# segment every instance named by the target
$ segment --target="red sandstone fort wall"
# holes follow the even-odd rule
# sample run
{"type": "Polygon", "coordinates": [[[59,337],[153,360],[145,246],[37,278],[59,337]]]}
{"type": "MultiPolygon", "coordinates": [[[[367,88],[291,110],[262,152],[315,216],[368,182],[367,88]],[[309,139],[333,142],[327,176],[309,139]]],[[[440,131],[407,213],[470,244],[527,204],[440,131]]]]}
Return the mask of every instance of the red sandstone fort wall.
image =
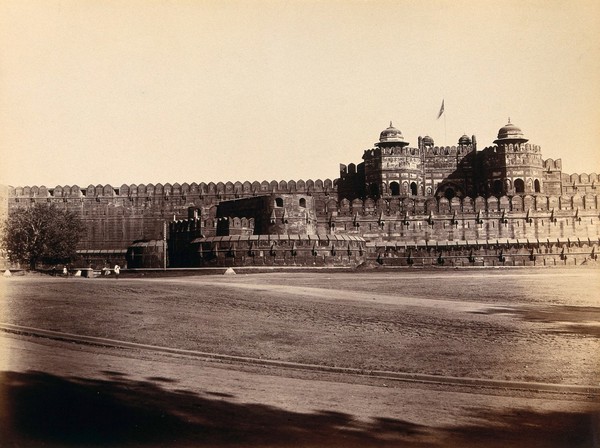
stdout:
{"type": "MultiPolygon", "coordinates": [[[[420,197],[355,200],[338,199],[337,180],[280,181],[173,184],[123,185],[117,188],[107,185],[90,186],[84,189],[77,186],[37,187],[9,187],[5,198],[6,210],[30,206],[35,203],[52,203],[79,213],[89,230],[80,245],[81,249],[111,249],[124,248],[137,239],[163,239],[164,222],[188,217],[188,207],[198,207],[204,233],[210,234],[216,227],[216,205],[223,200],[250,197],[263,194],[305,194],[313,197],[317,221],[317,234],[345,233],[360,236],[371,241],[426,241],[487,240],[521,238],[536,240],[563,238],[598,239],[600,232],[599,202],[596,191],[598,180],[597,174],[573,174],[560,177],[566,192],[561,195],[522,195],[482,198],[454,198],[450,202],[446,198],[420,197]]],[[[551,167],[560,162],[548,160],[544,165],[551,167]]]]}
{"type": "Polygon", "coordinates": [[[22,207],[28,207],[35,203],[51,203],[79,214],[87,226],[87,233],[80,243],[80,249],[108,249],[125,248],[133,241],[143,239],[162,239],[164,222],[187,217],[189,207],[199,208],[202,212],[200,218],[210,228],[216,228],[216,205],[225,200],[244,198],[273,193],[288,194],[300,193],[308,195],[338,196],[336,187],[331,179],[319,180],[244,182],[192,183],[123,185],[117,188],[110,185],[100,185],[81,188],[77,185],[49,188],[42,186],[8,187],[7,210],[22,207]]]}

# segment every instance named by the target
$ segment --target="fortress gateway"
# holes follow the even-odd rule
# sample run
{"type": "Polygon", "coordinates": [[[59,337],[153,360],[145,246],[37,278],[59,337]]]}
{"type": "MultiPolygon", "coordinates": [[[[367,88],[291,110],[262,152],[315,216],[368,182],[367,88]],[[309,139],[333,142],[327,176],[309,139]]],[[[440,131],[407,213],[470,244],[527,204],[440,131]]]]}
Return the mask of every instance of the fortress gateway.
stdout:
{"type": "Polygon", "coordinates": [[[370,257],[385,265],[489,265],[578,264],[595,262],[598,252],[600,225],[597,174],[563,174],[560,160],[542,159],[541,147],[529,143],[522,130],[510,121],[498,131],[494,145],[478,150],[476,138],[463,135],[455,146],[436,146],[430,136],[419,137],[416,147],[412,147],[392,124],[380,133],[379,142],[365,151],[359,164],[340,165],[340,177],[334,180],[278,181],[104,186],[9,187],[4,196],[5,213],[40,202],[52,203],[78,213],[88,228],[79,248],[80,262],[93,265],[126,260],[129,267],[168,267],[250,265],[323,265],[354,266],[370,257]]]}

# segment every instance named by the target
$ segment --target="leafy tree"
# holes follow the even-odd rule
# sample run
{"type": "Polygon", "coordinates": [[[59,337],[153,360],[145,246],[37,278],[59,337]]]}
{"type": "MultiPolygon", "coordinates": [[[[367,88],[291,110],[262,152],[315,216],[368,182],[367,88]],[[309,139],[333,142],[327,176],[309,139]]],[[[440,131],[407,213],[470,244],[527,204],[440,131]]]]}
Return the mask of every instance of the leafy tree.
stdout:
{"type": "Polygon", "coordinates": [[[50,263],[63,262],[71,259],[76,253],[76,246],[85,231],[85,226],[77,214],[66,210],[59,209],[54,205],[34,204],[31,208],[12,210],[4,226],[1,242],[8,254],[9,259],[14,262],[27,263],[31,269],[35,269],[37,263],[41,261],[50,263]]]}

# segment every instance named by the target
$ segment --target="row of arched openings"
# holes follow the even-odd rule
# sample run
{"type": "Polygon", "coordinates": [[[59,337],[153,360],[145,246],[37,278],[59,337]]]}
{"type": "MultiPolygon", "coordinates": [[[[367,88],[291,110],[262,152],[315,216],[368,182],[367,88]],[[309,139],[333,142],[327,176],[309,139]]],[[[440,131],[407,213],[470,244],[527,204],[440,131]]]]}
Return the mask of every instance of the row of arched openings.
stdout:
{"type": "MultiPolygon", "coordinates": [[[[501,180],[495,180],[492,187],[494,194],[500,194],[511,189],[511,182],[508,178],[504,182],[501,180]],[[502,189],[505,184],[506,189],[504,190],[502,189]]],[[[525,193],[526,189],[526,185],[524,180],[520,178],[516,178],[512,184],[515,193],[525,193]]],[[[533,192],[537,193],[541,193],[541,185],[540,180],[536,179],[532,182],[530,178],[528,186],[530,190],[533,186],[533,192]]]]}
{"type": "MultiPolygon", "coordinates": [[[[405,184],[405,191],[401,191],[401,186],[398,182],[394,181],[389,184],[389,191],[391,196],[399,196],[402,194],[406,195],[407,194],[414,196],[418,195],[418,186],[416,182],[412,182],[411,185],[405,184]]],[[[370,194],[373,198],[380,195],[379,188],[377,184],[370,184],[370,194]]]]}

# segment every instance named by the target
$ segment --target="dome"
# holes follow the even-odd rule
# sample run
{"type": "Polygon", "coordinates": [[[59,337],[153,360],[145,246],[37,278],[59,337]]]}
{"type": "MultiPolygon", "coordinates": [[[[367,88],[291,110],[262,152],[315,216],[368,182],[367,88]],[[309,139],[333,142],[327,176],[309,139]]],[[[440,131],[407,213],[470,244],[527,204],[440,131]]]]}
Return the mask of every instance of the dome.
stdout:
{"type": "Polygon", "coordinates": [[[458,141],[458,144],[466,146],[471,145],[472,142],[470,138],[465,134],[463,136],[462,135],[458,141]]]}
{"type": "Polygon", "coordinates": [[[432,147],[434,146],[434,142],[433,138],[427,135],[422,138],[422,145],[425,147],[432,147]]]}
{"type": "Polygon", "coordinates": [[[522,130],[518,127],[510,122],[510,117],[508,123],[498,131],[498,138],[493,142],[497,144],[508,143],[524,143],[528,141],[524,136],[522,130]]]}
{"type": "Polygon", "coordinates": [[[376,146],[380,146],[381,144],[392,143],[396,146],[404,146],[409,144],[404,139],[402,133],[399,129],[393,127],[392,122],[390,122],[390,126],[386,129],[381,132],[380,135],[379,143],[376,143],[376,146]]]}

